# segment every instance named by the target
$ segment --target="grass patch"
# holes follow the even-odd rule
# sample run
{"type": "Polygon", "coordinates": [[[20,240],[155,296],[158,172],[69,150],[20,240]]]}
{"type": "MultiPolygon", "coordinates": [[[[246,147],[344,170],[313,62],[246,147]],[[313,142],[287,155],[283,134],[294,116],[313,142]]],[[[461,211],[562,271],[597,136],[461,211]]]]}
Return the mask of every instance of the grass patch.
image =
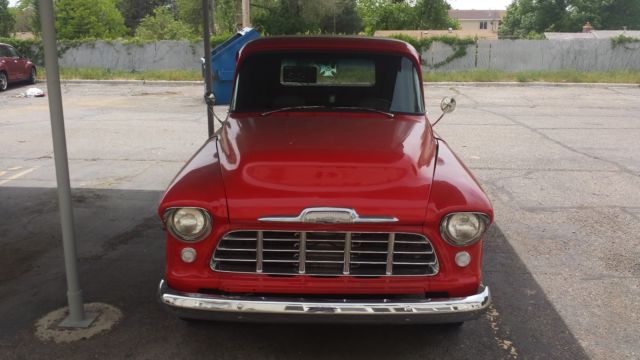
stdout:
{"type": "MultiPolygon", "coordinates": [[[[197,70],[171,70],[143,71],[135,72],[120,70],[113,70],[98,68],[60,68],[60,77],[64,80],[150,80],[183,81],[187,80],[196,81],[202,80],[201,72],[197,70]]],[[[38,79],[45,80],[45,70],[40,67],[38,74],[38,79]]]]}
{"type": "Polygon", "coordinates": [[[609,71],[607,72],[584,72],[572,70],[543,71],[510,72],[490,70],[469,70],[471,71],[447,72],[424,72],[424,81],[429,82],[545,82],[568,83],[621,83],[640,84],[640,70],[609,71]]]}

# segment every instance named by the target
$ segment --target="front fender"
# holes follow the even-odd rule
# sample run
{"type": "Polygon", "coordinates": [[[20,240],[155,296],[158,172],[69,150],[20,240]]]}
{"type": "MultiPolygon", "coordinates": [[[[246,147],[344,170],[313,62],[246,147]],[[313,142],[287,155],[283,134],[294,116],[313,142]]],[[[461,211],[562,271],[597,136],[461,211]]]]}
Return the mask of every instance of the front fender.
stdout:
{"type": "Polygon", "coordinates": [[[187,206],[204,208],[209,212],[215,221],[228,223],[228,212],[225,191],[220,169],[217,147],[217,137],[213,137],[206,142],[192,157],[173,180],[166,191],[159,205],[158,212],[161,217],[166,209],[173,207],[187,206]]]}
{"type": "MultiPolygon", "coordinates": [[[[486,214],[493,222],[493,209],[490,201],[480,185],[468,169],[453,152],[445,142],[438,138],[438,150],[431,193],[429,199],[426,219],[423,229],[425,234],[432,240],[437,249],[441,270],[441,276],[453,285],[464,287],[468,293],[476,291],[481,282],[483,239],[471,245],[463,247],[458,247],[451,245],[444,240],[440,232],[440,224],[443,217],[448,214],[455,212],[480,212],[486,214]],[[471,263],[462,269],[455,264],[455,255],[460,251],[467,251],[471,256],[471,263]]],[[[442,287],[442,291],[447,291],[446,287],[442,287]]]]}
{"type": "Polygon", "coordinates": [[[481,186],[468,169],[449,147],[445,141],[438,139],[438,152],[434,174],[434,178],[428,206],[427,217],[427,223],[439,225],[441,218],[447,214],[454,212],[460,212],[464,211],[485,213],[493,222],[493,208],[490,201],[481,186]]]}

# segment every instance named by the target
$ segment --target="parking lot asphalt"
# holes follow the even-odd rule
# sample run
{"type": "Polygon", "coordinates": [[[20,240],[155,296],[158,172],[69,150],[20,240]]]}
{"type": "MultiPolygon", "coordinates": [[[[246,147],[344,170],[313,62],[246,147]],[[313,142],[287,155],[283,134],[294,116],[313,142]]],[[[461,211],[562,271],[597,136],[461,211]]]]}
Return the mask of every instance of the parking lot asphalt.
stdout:
{"type": "Polygon", "coordinates": [[[640,241],[640,87],[513,87],[426,85],[430,117],[439,116],[439,98],[454,94],[459,107],[435,128],[473,171],[495,205],[496,222],[487,235],[485,253],[485,282],[491,287],[495,301],[487,315],[456,330],[443,326],[356,326],[214,323],[187,323],[162,310],[154,296],[163,271],[164,239],[155,210],[162,192],[182,165],[206,138],[206,120],[200,86],[65,84],[63,91],[82,287],[87,302],[105,302],[121,309],[125,318],[110,332],[69,344],[42,342],[34,336],[34,322],[46,313],[66,305],[66,290],[46,97],[33,99],[15,97],[26,88],[14,87],[0,96],[0,359],[174,358],[267,359],[401,358],[406,359],[635,359],[640,357],[640,241]]]}

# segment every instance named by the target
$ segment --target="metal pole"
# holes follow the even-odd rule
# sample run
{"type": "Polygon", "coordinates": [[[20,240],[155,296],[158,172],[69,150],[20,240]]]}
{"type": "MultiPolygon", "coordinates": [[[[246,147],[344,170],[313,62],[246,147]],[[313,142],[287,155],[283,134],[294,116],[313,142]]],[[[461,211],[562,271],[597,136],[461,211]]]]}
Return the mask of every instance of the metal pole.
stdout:
{"type": "Polygon", "coordinates": [[[250,4],[249,0],[242,0],[242,24],[243,28],[252,26],[251,25],[250,16],[250,4]]]}
{"type": "Polygon", "coordinates": [[[87,327],[93,320],[85,316],[82,293],[80,287],[77,266],[77,255],[75,238],[67,153],[63,109],[61,95],[57,53],[52,0],[40,0],[40,16],[45,57],[46,73],[48,96],[52,133],[55,167],[57,181],[59,205],[67,284],[67,294],[69,313],[68,317],[62,322],[60,326],[77,327],[87,327]]]}
{"type": "Polygon", "coordinates": [[[213,109],[215,98],[212,89],[211,55],[211,51],[209,21],[209,7],[208,0],[202,0],[203,24],[203,34],[205,69],[205,102],[207,106],[208,134],[210,138],[214,133],[214,107],[213,109]]]}

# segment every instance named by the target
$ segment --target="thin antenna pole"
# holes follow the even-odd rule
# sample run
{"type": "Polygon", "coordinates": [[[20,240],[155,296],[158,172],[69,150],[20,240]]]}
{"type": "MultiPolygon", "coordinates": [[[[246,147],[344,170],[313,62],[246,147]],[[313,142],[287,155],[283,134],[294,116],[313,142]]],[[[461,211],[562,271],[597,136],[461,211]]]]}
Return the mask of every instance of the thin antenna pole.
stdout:
{"type": "Polygon", "coordinates": [[[210,10],[209,5],[209,0],[202,0],[203,24],[203,35],[205,67],[205,101],[207,109],[207,114],[208,134],[210,138],[214,133],[214,111],[213,107],[215,98],[214,98],[212,90],[211,54],[210,33],[209,14],[210,10]]]}

